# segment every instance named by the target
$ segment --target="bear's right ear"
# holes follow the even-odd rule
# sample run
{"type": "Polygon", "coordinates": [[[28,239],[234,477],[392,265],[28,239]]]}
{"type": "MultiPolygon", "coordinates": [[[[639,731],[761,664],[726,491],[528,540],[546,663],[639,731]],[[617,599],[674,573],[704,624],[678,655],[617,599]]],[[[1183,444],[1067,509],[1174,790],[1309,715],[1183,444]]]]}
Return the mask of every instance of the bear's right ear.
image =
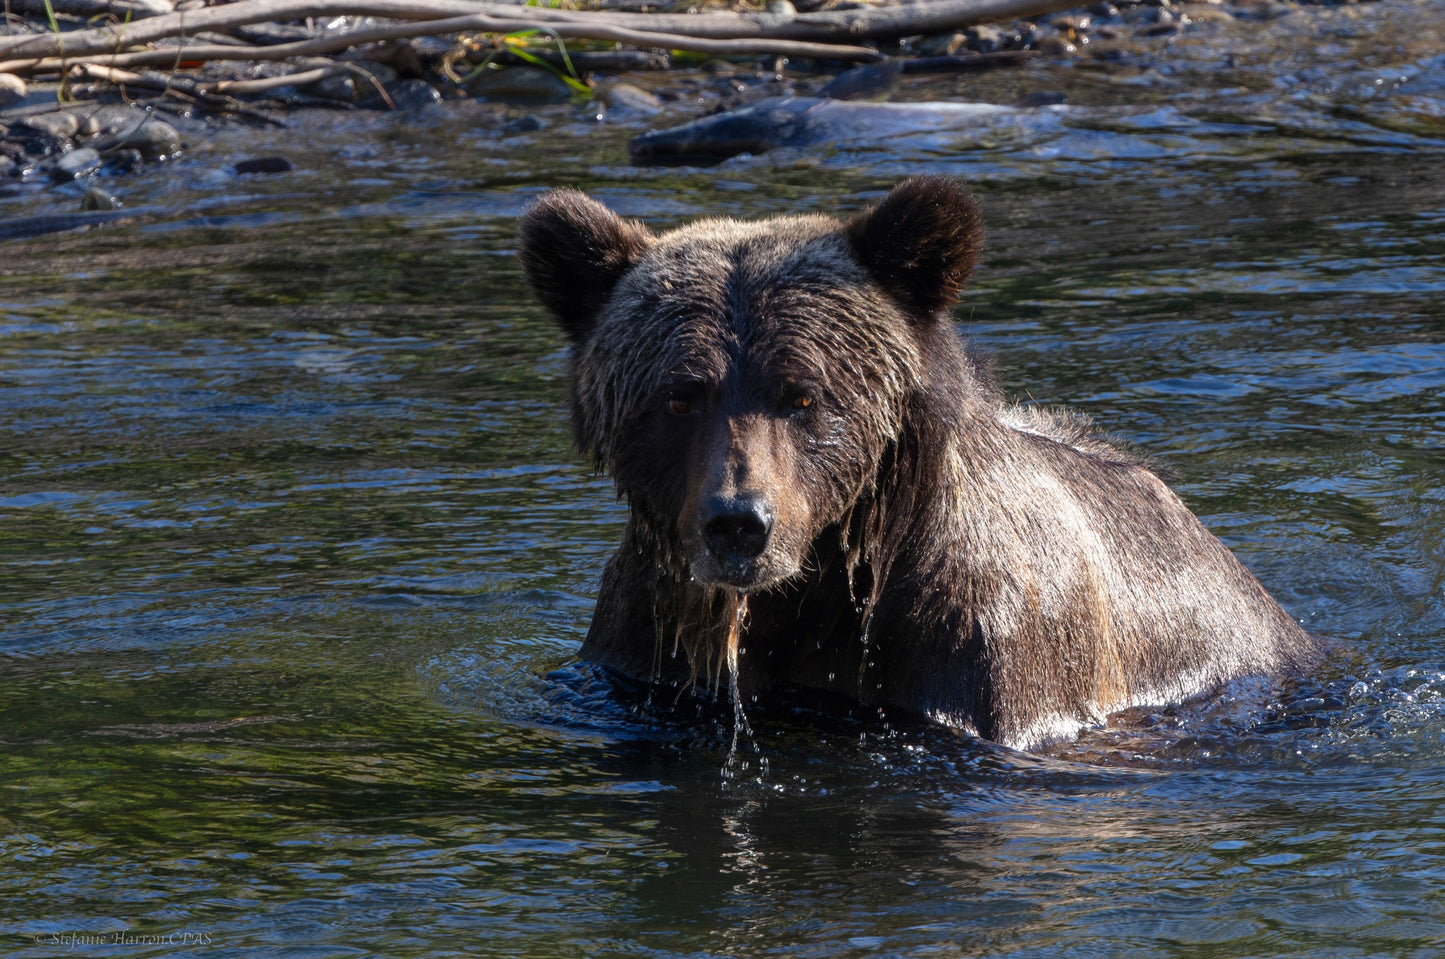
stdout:
{"type": "Polygon", "coordinates": [[[576,190],[560,189],[547,193],[523,215],[519,225],[520,261],[528,282],[543,305],[551,312],[574,343],[584,341],[616,283],[650,245],[653,235],[638,222],[624,220],[600,203],[576,190]]]}
{"type": "Polygon", "coordinates": [[[942,309],[954,303],[977,261],[983,244],[982,217],[976,200],[960,183],[946,176],[924,174],[901,182],[874,208],[856,216],[845,225],[845,233],[858,260],[911,315],[916,322],[931,322],[942,309]]]}

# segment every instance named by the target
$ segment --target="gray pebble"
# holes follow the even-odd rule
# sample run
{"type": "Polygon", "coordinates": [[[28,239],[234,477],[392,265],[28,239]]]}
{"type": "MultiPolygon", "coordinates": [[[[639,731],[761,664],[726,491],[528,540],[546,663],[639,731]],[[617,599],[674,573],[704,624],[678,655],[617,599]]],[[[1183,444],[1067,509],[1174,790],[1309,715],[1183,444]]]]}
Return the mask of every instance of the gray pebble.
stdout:
{"type": "Polygon", "coordinates": [[[82,147],[64,154],[57,159],[53,168],[56,175],[64,179],[77,179],[93,174],[99,170],[102,165],[102,159],[96,150],[86,147],[82,147]]]}
{"type": "Polygon", "coordinates": [[[1290,15],[1294,10],[1289,5],[1271,0],[1264,0],[1264,2],[1243,5],[1236,10],[1237,18],[1246,20],[1269,21],[1290,15]]]}
{"type": "Polygon", "coordinates": [[[1065,56],[1077,53],[1076,45],[1063,36],[1055,34],[1041,37],[1036,41],[1034,48],[1046,56],[1065,56]]]}
{"type": "Polygon", "coordinates": [[[485,69],[467,85],[468,92],[473,96],[491,101],[528,106],[569,102],[573,93],[571,87],[557,75],[547,70],[529,67],[509,67],[502,69],[485,69]]]}
{"type": "Polygon", "coordinates": [[[81,211],[104,210],[111,210],[120,209],[123,205],[120,200],[108,192],[98,187],[90,187],[83,196],[80,205],[81,211]]]}
{"type": "Polygon", "coordinates": [[[154,119],[147,119],[140,123],[99,138],[94,144],[99,150],[122,149],[136,149],[147,159],[163,159],[179,152],[181,145],[180,135],[169,123],[154,119]]]}
{"type": "Polygon", "coordinates": [[[39,114],[22,119],[18,124],[62,140],[70,139],[78,133],[81,125],[80,119],[72,113],[58,111],[51,113],[39,114]]]}
{"type": "Polygon", "coordinates": [[[600,98],[607,106],[609,115],[623,117],[649,117],[655,115],[663,109],[662,102],[653,94],[635,85],[625,82],[615,82],[605,87],[601,92],[600,98]]]}
{"type": "Polygon", "coordinates": [[[314,83],[305,85],[298,89],[305,95],[349,103],[354,101],[357,93],[355,81],[349,74],[336,74],[324,78],[314,83]]]}
{"type": "Polygon", "coordinates": [[[23,79],[13,74],[5,73],[0,75],[0,109],[22,102],[27,94],[27,85],[23,79]]]}
{"type": "Polygon", "coordinates": [[[387,90],[392,102],[398,111],[415,112],[442,102],[442,95],[435,87],[421,79],[408,79],[399,82],[387,90]]]}

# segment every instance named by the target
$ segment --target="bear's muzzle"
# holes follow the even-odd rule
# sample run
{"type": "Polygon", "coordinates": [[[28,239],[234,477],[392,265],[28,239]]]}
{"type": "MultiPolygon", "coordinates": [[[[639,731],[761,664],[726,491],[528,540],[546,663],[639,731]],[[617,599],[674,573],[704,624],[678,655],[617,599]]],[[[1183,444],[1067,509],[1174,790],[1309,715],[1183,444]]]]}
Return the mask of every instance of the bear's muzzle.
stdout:
{"type": "Polygon", "coordinates": [[[732,497],[712,496],[705,505],[700,524],[709,553],[726,569],[744,566],[764,552],[772,529],[775,515],[773,507],[760,494],[742,493],[732,497]]]}

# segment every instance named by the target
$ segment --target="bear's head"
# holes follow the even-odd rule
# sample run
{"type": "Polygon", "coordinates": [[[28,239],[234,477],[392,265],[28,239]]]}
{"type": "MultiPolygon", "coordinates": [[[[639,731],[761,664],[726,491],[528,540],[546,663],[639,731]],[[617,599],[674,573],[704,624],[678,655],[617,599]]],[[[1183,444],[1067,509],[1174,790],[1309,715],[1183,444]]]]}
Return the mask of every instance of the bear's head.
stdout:
{"type": "Polygon", "coordinates": [[[901,183],[879,205],[845,223],[823,216],[791,216],[751,222],[712,218],[657,235],[574,190],[554,190],[535,204],[520,222],[520,260],[531,285],[572,341],[572,403],[577,444],[611,474],[666,565],[684,579],[746,592],[777,585],[808,569],[816,541],[878,491],[882,472],[896,455],[906,417],[927,408],[928,362],[959,351],[945,314],[977,260],[982,241],[981,217],[973,198],[950,178],[921,176],[901,183]]]}

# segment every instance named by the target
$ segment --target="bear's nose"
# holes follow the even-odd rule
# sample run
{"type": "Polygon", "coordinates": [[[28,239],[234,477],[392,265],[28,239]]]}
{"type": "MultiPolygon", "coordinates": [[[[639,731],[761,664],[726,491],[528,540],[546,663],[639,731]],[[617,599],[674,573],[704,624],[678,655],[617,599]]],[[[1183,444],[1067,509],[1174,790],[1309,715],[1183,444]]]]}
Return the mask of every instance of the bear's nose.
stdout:
{"type": "Polygon", "coordinates": [[[752,558],[758,556],[765,547],[773,524],[774,514],[770,505],[759,496],[745,494],[734,497],[716,497],[709,501],[702,525],[702,529],[710,551],[718,558],[752,558]]]}

